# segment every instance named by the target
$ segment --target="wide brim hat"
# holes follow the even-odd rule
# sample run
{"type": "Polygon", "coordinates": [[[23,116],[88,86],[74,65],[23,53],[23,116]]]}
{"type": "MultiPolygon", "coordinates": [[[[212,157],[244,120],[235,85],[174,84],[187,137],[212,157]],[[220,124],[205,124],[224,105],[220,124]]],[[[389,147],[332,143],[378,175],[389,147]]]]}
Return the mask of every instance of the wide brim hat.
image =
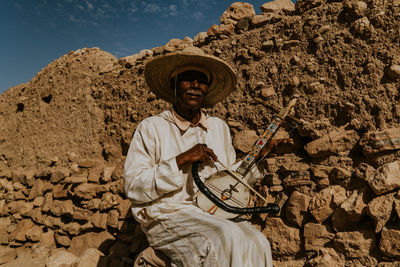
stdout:
{"type": "Polygon", "coordinates": [[[199,48],[191,46],[180,51],[156,57],[147,63],[145,67],[145,79],[148,86],[155,95],[170,103],[174,103],[175,97],[174,88],[171,88],[171,79],[181,72],[189,70],[197,70],[206,74],[211,82],[209,86],[208,91],[203,104],[204,107],[210,107],[223,100],[235,89],[237,80],[234,70],[225,62],[219,58],[211,55],[206,54],[199,48]]]}

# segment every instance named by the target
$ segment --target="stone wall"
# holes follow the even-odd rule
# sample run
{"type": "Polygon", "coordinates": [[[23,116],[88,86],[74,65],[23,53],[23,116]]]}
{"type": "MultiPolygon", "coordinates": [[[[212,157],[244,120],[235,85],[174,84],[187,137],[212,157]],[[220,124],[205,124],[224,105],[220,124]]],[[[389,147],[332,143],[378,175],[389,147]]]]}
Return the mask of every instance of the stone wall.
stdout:
{"type": "Polygon", "coordinates": [[[143,73],[145,63],[154,56],[179,50],[192,44],[229,62],[238,74],[238,87],[230,97],[206,112],[226,120],[230,127],[234,145],[239,158],[246,154],[257,137],[268,125],[274,110],[278,110],[296,95],[300,96],[292,116],[301,120],[288,120],[298,128],[286,123],[276,138],[292,137],[293,141],[281,147],[262,162],[267,174],[254,187],[269,200],[282,206],[279,216],[264,215],[248,217],[270,240],[276,266],[397,266],[400,259],[399,235],[400,209],[400,38],[400,3],[396,1],[344,1],[298,0],[295,7],[290,1],[278,0],[262,5],[260,15],[248,3],[234,3],[223,14],[219,25],[212,25],[208,31],[200,33],[193,38],[173,39],[163,46],[144,50],[137,54],[119,59],[97,48],[85,48],[70,53],[51,63],[29,82],[10,89],[0,96],[0,222],[0,262],[10,266],[58,266],[61,262],[69,266],[131,266],[136,255],[147,246],[145,237],[129,212],[130,205],[123,192],[123,164],[133,132],[140,121],[169,107],[145,87],[143,73]]]}

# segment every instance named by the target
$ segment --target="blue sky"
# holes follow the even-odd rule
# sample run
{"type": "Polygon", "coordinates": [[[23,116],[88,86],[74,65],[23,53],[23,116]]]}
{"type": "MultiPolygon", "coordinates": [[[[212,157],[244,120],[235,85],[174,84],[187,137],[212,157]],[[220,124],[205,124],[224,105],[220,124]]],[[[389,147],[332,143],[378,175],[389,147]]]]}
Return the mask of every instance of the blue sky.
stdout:
{"type": "MultiPolygon", "coordinates": [[[[193,37],[198,33],[206,30],[213,24],[219,24],[219,18],[229,5],[235,1],[197,0],[179,0],[175,1],[163,0],[71,0],[0,0],[0,93],[13,86],[29,81],[43,68],[52,61],[73,50],[85,47],[98,47],[114,55],[119,58],[137,53],[141,50],[163,45],[173,38],[193,37]]],[[[257,14],[261,13],[259,6],[270,0],[250,0],[246,2],[253,4],[257,14]]]]}

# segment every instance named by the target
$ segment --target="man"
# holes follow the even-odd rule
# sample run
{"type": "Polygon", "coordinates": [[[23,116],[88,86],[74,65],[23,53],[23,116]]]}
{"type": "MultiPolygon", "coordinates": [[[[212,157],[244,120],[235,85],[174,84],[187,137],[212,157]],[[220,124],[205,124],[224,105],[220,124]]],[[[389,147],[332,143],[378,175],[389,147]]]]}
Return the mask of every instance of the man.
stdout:
{"type": "Polygon", "coordinates": [[[197,190],[191,174],[192,162],[201,161],[200,176],[207,177],[219,170],[223,169],[216,161],[220,162],[227,166],[233,166],[236,159],[228,127],[225,122],[218,118],[207,116],[201,109],[205,107],[210,107],[227,97],[235,89],[236,79],[234,71],[223,61],[216,57],[207,55],[199,48],[189,47],[180,52],[157,57],[146,65],[145,74],[146,81],[151,90],[159,97],[173,104],[172,109],[143,120],[138,126],[134,134],[125,163],[125,191],[133,206],[132,210],[135,218],[140,224],[152,247],[165,253],[171,260],[172,266],[249,266],[253,267],[264,266],[272,266],[271,252],[269,242],[257,229],[247,222],[235,223],[231,221],[219,218],[203,211],[194,204],[193,199],[197,190]]]}

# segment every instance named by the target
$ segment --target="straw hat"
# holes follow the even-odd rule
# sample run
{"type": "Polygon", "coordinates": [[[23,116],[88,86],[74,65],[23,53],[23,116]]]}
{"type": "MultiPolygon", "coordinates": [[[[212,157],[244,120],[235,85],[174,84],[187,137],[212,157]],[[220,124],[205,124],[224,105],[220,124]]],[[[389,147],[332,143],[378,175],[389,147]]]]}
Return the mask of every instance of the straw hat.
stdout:
{"type": "Polygon", "coordinates": [[[189,70],[197,70],[205,73],[211,82],[209,86],[207,94],[204,101],[204,107],[210,107],[226,98],[234,89],[236,85],[236,75],[232,68],[222,60],[214,56],[208,55],[206,54],[199,48],[191,46],[186,48],[181,51],[155,57],[155,58],[146,64],[145,71],[145,79],[147,84],[154,93],[159,97],[170,103],[174,103],[174,90],[171,86],[171,79],[181,72],[189,70]]]}

